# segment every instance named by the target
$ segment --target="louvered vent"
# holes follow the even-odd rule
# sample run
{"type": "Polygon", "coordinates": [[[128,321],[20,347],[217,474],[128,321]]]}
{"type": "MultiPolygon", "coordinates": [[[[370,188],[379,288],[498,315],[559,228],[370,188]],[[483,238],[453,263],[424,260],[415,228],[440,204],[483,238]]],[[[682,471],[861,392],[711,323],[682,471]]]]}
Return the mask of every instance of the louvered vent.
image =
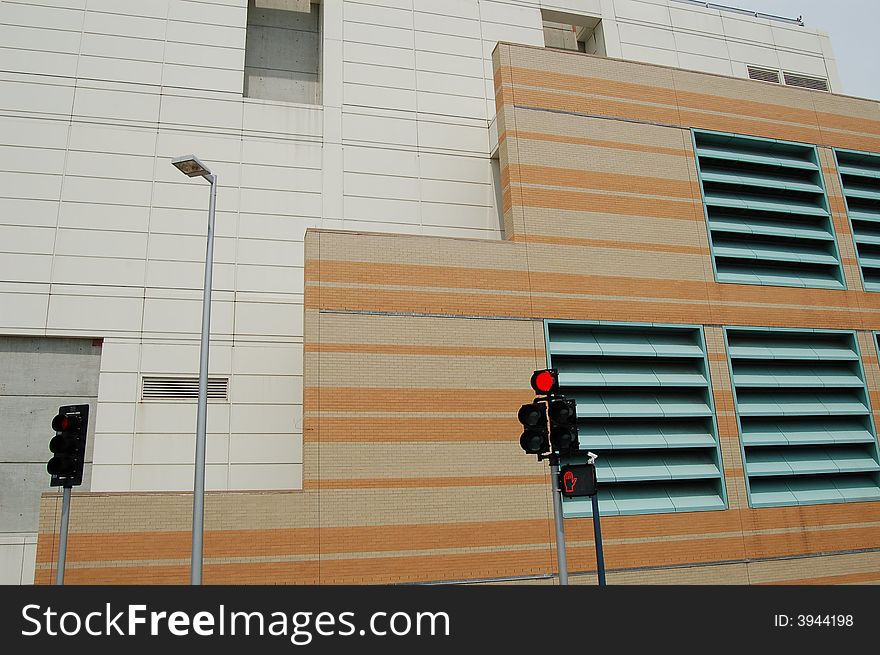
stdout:
{"type": "MultiPolygon", "coordinates": [[[[193,400],[198,399],[198,377],[143,377],[142,400],[193,400]]],[[[228,378],[212,378],[208,377],[207,398],[212,399],[219,399],[226,400],[228,392],[228,378]]]]}
{"type": "Polygon", "coordinates": [[[695,145],[717,277],[719,282],[844,289],[841,267],[816,152],[813,146],[725,134],[695,131],[695,145]]]}
{"type": "MultiPolygon", "coordinates": [[[[588,450],[598,453],[597,473],[600,484],[600,512],[611,515],[724,509],[725,505],[720,461],[702,334],[699,328],[552,322],[547,323],[551,367],[559,368],[561,392],[576,399],[582,457],[572,459],[583,461],[588,450]]],[[[564,516],[591,516],[590,499],[565,499],[564,516]]]]}
{"type": "Polygon", "coordinates": [[[783,72],[784,81],[786,85],[795,86],[814,90],[825,91],[829,91],[829,88],[827,79],[802,75],[788,72],[783,72]]]}
{"type": "Polygon", "coordinates": [[[865,290],[880,291],[880,155],[859,153],[846,151],[836,151],[837,161],[847,208],[862,274],[865,290]]]}
{"type": "Polygon", "coordinates": [[[750,79],[776,83],[780,83],[779,71],[776,70],[752,66],[747,66],[750,79]]]}
{"type": "Polygon", "coordinates": [[[880,462],[869,403],[854,333],[848,332],[803,331],[727,328],[726,333],[751,506],[760,507],[869,500],[880,500],[880,462]]]}

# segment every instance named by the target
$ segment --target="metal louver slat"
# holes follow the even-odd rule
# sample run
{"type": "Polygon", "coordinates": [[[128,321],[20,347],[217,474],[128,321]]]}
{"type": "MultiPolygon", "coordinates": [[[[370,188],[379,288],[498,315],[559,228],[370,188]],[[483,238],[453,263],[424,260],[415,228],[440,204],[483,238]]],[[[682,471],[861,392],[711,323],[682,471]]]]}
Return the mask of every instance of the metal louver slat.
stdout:
{"type": "MultiPolygon", "coordinates": [[[[144,376],[142,387],[142,400],[194,400],[198,398],[198,390],[199,386],[197,377],[150,377],[144,376]]],[[[208,378],[207,395],[208,399],[219,399],[226,400],[228,395],[228,378],[208,378]]]]}
{"type": "Polygon", "coordinates": [[[748,65],[747,67],[749,78],[755,80],[776,83],[780,83],[780,76],[778,70],[771,69],[748,65]]]}
{"type": "MultiPolygon", "coordinates": [[[[600,511],[604,514],[630,514],[721,509],[725,507],[721,462],[702,333],[699,327],[673,327],[546,321],[550,365],[559,370],[560,389],[569,397],[576,399],[581,449],[598,453],[597,473],[600,484],[600,511]]],[[[592,512],[589,501],[566,499],[563,505],[565,516],[586,516],[592,512]]],[[[574,456],[572,462],[586,458],[574,456]]]]}
{"type": "Polygon", "coordinates": [[[865,290],[880,291],[880,271],[877,266],[880,259],[880,154],[863,153],[836,149],[836,156],[847,212],[850,222],[865,290]]]}
{"type": "Polygon", "coordinates": [[[844,288],[844,279],[816,149],[812,146],[750,137],[694,130],[694,143],[716,277],[719,282],[840,289],[844,288]]]}
{"type": "Polygon", "coordinates": [[[828,81],[824,78],[815,77],[788,72],[783,72],[783,76],[785,84],[791,86],[795,86],[814,90],[825,91],[829,91],[828,81]]]}
{"type": "Polygon", "coordinates": [[[743,328],[726,328],[726,335],[737,416],[740,428],[745,473],[752,507],[762,507],[873,499],[880,496],[880,461],[865,381],[854,332],[846,332],[743,328]]]}

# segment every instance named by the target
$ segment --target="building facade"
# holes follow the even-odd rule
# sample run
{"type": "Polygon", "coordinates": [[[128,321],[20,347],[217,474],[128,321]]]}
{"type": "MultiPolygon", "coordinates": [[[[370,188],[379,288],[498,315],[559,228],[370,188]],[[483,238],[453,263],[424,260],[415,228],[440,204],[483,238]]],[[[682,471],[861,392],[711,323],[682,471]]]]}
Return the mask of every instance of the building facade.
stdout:
{"type": "MultiPolygon", "coordinates": [[[[187,578],[195,403],[186,383],[196,375],[206,190],[171,168],[170,157],[194,151],[220,176],[211,367],[218,388],[209,404],[206,582],[365,582],[545,579],[555,567],[546,472],[518,450],[515,409],[528,398],[528,372],[551,361],[577,391],[584,443],[600,452],[611,581],[865,581],[877,576],[876,430],[871,417],[877,363],[872,320],[872,176],[837,172],[875,169],[862,153],[878,152],[876,104],[829,94],[840,86],[827,37],[794,21],[687,2],[451,2],[428,2],[155,1],[131,9],[90,2],[5,2],[4,137],[2,331],[10,344],[3,360],[52,379],[63,343],[68,364],[97,384],[11,384],[2,401],[21,428],[20,448],[4,457],[15,481],[3,548],[7,578],[50,580],[57,528],[57,497],[47,493],[36,516],[48,438],[39,422],[73,397],[96,403],[88,481],[74,499],[68,577],[71,582],[182,582],[187,578]],[[784,357],[786,345],[832,355],[811,375],[784,357]],[[760,396],[793,385],[799,390],[783,407],[760,407],[760,396]],[[809,402],[838,417],[815,434],[809,402]],[[786,363],[762,379],[760,353],[786,363]],[[613,345],[632,341],[635,360],[617,360],[613,345]],[[802,462],[801,492],[787,484],[802,462]]],[[[573,570],[590,580],[592,537],[580,507],[567,510],[573,570]]]]}

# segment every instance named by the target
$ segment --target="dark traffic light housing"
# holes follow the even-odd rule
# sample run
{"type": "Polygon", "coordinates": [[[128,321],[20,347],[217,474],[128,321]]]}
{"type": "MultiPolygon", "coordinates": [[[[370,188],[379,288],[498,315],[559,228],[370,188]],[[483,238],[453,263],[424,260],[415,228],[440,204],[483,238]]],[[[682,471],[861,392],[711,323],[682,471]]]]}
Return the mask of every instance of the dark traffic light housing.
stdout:
{"type": "Polygon", "coordinates": [[[85,462],[86,441],[88,425],[89,404],[59,407],[58,413],[52,420],[51,427],[56,433],[49,443],[49,449],[53,454],[47,465],[47,470],[51,477],[51,486],[71,487],[81,485],[85,462]]]}
{"type": "Polygon", "coordinates": [[[530,404],[522,405],[518,413],[518,418],[524,429],[520,439],[520,445],[527,454],[541,455],[550,452],[550,446],[548,438],[547,417],[547,411],[544,404],[536,402],[530,404]]]}
{"type": "Polygon", "coordinates": [[[548,401],[548,411],[550,427],[549,434],[550,441],[553,451],[561,455],[565,455],[577,452],[579,448],[576,406],[576,399],[554,398],[548,401]]]}

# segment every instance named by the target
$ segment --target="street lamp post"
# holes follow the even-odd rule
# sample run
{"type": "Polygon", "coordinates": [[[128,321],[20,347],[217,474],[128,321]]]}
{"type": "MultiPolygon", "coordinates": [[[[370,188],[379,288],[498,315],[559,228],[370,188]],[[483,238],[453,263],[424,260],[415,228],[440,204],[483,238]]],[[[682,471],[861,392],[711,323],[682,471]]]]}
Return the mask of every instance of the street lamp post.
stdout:
{"type": "Polygon", "coordinates": [[[213,248],[217,178],[195,155],[186,155],[172,159],[172,164],[189,177],[202,177],[210,183],[209,215],[208,219],[201,331],[197,421],[196,434],[191,563],[191,585],[201,585],[202,579],[204,517],[204,503],[206,443],[207,394],[211,304],[213,248]]]}

